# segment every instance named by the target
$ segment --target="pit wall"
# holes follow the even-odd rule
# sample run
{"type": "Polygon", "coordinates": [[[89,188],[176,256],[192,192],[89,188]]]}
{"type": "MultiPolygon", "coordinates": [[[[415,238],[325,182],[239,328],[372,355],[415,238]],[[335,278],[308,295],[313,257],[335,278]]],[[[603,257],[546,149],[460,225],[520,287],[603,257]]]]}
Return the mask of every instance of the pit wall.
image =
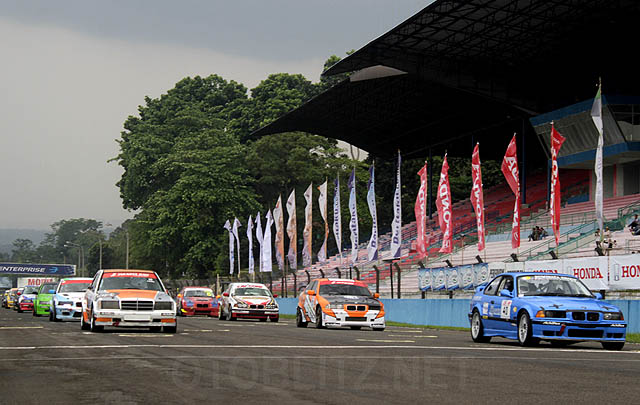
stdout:
{"type": "MultiPolygon", "coordinates": [[[[470,306],[470,299],[381,299],[384,305],[386,313],[385,317],[387,321],[418,325],[446,326],[455,327],[469,327],[468,314],[470,306]]],[[[619,307],[628,323],[627,333],[640,333],[640,300],[606,300],[610,303],[619,307]]],[[[277,298],[281,314],[295,315],[298,298],[277,298]]]]}

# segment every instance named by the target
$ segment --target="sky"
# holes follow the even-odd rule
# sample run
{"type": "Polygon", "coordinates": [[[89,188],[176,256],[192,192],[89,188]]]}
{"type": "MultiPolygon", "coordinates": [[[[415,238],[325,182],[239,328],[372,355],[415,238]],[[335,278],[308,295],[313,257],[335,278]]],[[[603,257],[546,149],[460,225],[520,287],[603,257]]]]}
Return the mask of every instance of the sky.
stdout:
{"type": "Polygon", "coordinates": [[[235,80],[252,89],[273,72],[301,73],[314,82],[318,81],[324,61],[333,54],[343,57],[348,50],[360,48],[425,7],[431,0],[321,0],[285,0],[1,0],[0,9],[0,228],[47,229],[56,221],[73,218],[91,218],[116,227],[136,213],[123,209],[117,185],[123,170],[114,162],[107,162],[119,153],[117,142],[127,116],[134,115],[146,96],[156,98],[170,90],[177,81],[187,76],[218,74],[228,80],[235,80]]]}

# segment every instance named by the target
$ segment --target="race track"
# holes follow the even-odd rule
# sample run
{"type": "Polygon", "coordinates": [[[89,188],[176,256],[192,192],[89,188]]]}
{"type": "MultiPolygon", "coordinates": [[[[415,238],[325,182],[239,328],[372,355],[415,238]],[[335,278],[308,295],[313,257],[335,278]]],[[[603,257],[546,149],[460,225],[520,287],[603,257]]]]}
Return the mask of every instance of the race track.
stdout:
{"type": "Polygon", "coordinates": [[[56,404],[79,403],[185,403],[193,401],[240,403],[414,403],[418,401],[492,403],[504,401],[526,403],[552,402],[575,403],[589,401],[635,402],[640,391],[637,387],[637,377],[640,373],[640,345],[627,344],[622,352],[604,351],[599,344],[577,344],[561,350],[544,343],[535,348],[522,348],[513,342],[495,338],[490,344],[474,344],[466,332],[390,327],[383,332],[297,328],[293,320],[283,318],[279,323],[246,321],[221,321],[211,318],[179,318],[178,334],[152,333],[146,330],[110,329],[98,334],[81,331],[78,323],[56,323],[24,313],[0,309],[0,404],[35,402],[56,404]]]}

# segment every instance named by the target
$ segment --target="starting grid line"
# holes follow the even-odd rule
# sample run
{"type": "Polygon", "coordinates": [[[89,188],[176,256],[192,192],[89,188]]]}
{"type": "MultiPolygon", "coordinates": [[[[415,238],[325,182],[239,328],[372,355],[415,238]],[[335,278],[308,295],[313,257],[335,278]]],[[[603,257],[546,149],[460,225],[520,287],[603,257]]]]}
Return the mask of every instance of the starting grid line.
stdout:
{"type": "Polygon", "coordinates": [[[122,344],[120,345],[62,345],[40,346],[0,346],[0,350],[7,351],[52,350],[112,349],[160,348],[177,349],[271,349],[342,350],[377,350],[385,349],[438,350],[461,351],[477,351],[490,352],[494,351],[509,352],[558,352],[567,354],[576,353],[596,353],[612,355],[636,355],[640,354],[639,350],[623,351],[608,351],[600,349],[586,349],[568,350],[564,348],[534,348],[512,347],[480,347],[432,346],[410,345],[197,345],[175,344],[122,344]]]}

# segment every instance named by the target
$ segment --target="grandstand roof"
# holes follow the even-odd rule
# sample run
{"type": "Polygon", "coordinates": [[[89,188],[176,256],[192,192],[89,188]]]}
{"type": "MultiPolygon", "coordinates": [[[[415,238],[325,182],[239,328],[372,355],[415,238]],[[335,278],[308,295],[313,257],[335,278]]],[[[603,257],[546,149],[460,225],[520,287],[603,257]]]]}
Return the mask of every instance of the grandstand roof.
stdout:
{"type": "Polygon", "coordinates": [[[608,94],[640,94],[640,81],[636,80],[633,64],[625,62],[632,59],[634,31],[640,15],[640,2],[633,0],[592,0],[570,1],[540,0],[479,0],[463,1],[437,0],[415,15],[336,64],[324,73],[328,76],[355,71],[359,72],[256,132],[254,136],[299,130],[343,140],[376,155],[385,156],[399,149],[421,153],[430,146],[465,155],[469,154],[475,139],[497,148],[483,148],[483,156],[501,158],[507,143],[514,131],[534,134],[527,121],[530,117],[593,97],[598,77],[602,77],[604,92],[608,94]]]}

